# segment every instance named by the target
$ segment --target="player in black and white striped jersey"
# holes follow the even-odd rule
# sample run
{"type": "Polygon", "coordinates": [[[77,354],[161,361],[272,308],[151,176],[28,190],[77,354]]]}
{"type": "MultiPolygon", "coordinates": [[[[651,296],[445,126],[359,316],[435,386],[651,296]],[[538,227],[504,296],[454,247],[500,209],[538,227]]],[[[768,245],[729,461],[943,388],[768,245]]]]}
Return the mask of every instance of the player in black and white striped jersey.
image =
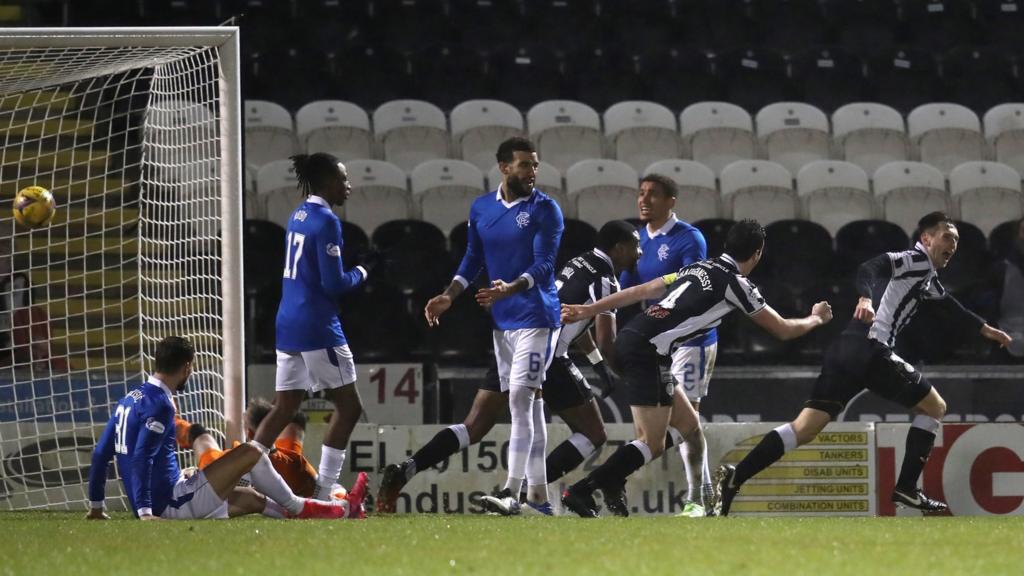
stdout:
{"type": "Polygon", "coordinates": [[[947,311],[961,325],[1005,347],[1012,340],[1007,334],[988,325],[978,316],[968,311],[944,289],[937,277],[937,270],[945,267],[956,250],[959,237],[955,223],[943,212],[933,212],[923,217],[918,224],[918,242],[908,251],[882,254],[862,264],[858,271],[856,283],[860,298],[849,326],[826,351],[822,371],[804,408],[795,420],[772,431],[735,467],[724,465],[719,469],[720,513],[727,516],[733,499],[742,484],[782,457],[784,453],[810,441],[845,409],[848,402],[865,388],[906,407],[915,414],[907,439],[904,460],[892,499],[896,504],[930,512],[944,511],[947,505],[923,494],[917,485],[946,409],[945,401],[922,375],[893,351],[897,335],[909,322],[923,301],[930,301],[947,311]]]}

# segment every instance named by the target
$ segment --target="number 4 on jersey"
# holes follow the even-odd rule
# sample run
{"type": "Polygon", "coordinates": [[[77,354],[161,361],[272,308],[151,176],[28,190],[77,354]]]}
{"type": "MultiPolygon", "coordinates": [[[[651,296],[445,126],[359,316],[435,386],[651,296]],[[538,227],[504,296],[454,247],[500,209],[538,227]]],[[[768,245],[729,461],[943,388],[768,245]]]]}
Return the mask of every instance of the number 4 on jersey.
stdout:
{"type": "Polygon", "coordinates": [[[658,305],[663,308],[668,309],[674,309],[676,301],[691,284],[692,283],[688,281],[683,283],[664,298],[658,305]]]}

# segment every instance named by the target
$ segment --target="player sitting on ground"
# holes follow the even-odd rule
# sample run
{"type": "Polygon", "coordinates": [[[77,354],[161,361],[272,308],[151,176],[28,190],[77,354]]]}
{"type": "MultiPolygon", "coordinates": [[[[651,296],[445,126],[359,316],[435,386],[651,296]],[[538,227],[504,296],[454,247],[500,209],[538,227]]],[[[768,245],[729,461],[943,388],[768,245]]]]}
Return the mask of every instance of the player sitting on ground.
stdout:
{"type": "Polygon", "coordinates": [[[142,520],[223,518],[254,513],[266,513],[271,498],[282,508],[279,515],[291,518],[333,518],[356,517],[361,509],[362,495],[354,495],[350,501],[323,502],[297,497],[270,464],[264,466],[263,450],[249,443],[243,444],[187,479],[181,473],[176,454],[173,393],[184,389],[191,374],[195,351],[191,343],[184,338],[172,336],[159,341],[155,351],[154,371],[147,382],[130,392],[119,401],[94,450],[89,478],[90,519],[107,519],[104,508],[107,473],[111,458],[116,457],[125,491],[134,514],[142,520]],[[238,487],[239,480],[249,472],[255,490],[238,487]]]}

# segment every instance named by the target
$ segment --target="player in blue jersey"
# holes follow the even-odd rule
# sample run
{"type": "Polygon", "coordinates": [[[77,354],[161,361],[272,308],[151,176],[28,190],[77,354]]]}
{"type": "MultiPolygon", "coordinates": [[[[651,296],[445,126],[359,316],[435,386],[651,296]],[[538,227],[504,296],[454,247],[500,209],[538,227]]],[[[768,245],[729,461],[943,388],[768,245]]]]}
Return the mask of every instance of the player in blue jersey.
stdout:
{"type": "Polygon", "coordinates": [[[524,478],[527,482],[527,503],[536,510],[550,514],[551,507],[547,497],[545,468],[546,426],[540,392],[546,371],[552,359],[559,328],[559,303],[554,278],[555,259],[563,229],[562,212],[555,201],[534,187],[539,161],[534,147],[528,139],[514,137],[500,144],[496,156],[503,180],[499,188],[476,199],[469,211],[467,251],[448,289],[426,303],[425,314],[428,324],[433,325],[485,266],[492,284],[476,293],[477,303],[490,308],[494,323],[493,340],[501,391],[508,391],[511,416],[507,480],[504,489],[484,498],[483,503],[488,510],[505,515],[520,513],[519,495],[524,478]]]}
{"type": "Polygon", "coordinates": [[[327,503],[297,497],[275,471],[261,466],[264,453],[251,443],[242,445],[187,479],[182,475],[176,455],[174,392],[184,389],[193,370],[194,348],[187,339],[172,336],[159,341],[154,354],[154,371],[145,384],[131,391],[119,401],[93,453],[89,481],[90,519],[105,519],[105,488],[110,460],[115,458],[131,508],[141,520],[222,518],[252,513],[262,513],[275,517],[318,518],[357,517],[361,511],[361,494],[347,502],[327,503]],[[257,491],[238,487],[239,480],[248,473],[257,491]]]}
{"type": "Polygon", "coordinates": [[[332,210],[333,206],[343,205],[352,190],[345,167],[336,157],[325,153],[292,156],[296,176],[305,199],[288,221],[281,301],[276,318],[277,367],[274,408],[258,427],[254,442],[267,452],[298,410],[307,392],[323,391],[336,407],[323,440],[315,498],[327,501],[343,467],[350,435],[362,412],[361,401],[355,386],[356,372],[352,354],[338,318],[338,299],[365,281],[368,273],[366,266],[357,266],[345,272],[342,260],[343,241],[340,221],[332,210]]]}
{"type": "MultiPolygon", "coordinates": [[[[706,396],[717,352],[717,330],[711,329],[707,334],[677,346],[672,352],[670,369],[663,376],[666,380],[674,379],[676,384],[673,410],[669,430],[679,449],[687,477],[688,490],[681,517],[703,517],[706,510],[712,510],[714,498],[704,436],[697,414],[701,399],[706,396]]],[[[638,195],[639,216],[644,223],[640,230],[642,255],[634,271],[625,271],[619,279],[623,289],[642,284],[671,273],[707,257],[706,243],[702,233],[695,227],[678,219],[673,211],[678,193],[678,188],[674,181],[662,175],[652,174],[642,178],[638,195]]],[[[645,307],[653,302],[644,302],[645,307]]]]}

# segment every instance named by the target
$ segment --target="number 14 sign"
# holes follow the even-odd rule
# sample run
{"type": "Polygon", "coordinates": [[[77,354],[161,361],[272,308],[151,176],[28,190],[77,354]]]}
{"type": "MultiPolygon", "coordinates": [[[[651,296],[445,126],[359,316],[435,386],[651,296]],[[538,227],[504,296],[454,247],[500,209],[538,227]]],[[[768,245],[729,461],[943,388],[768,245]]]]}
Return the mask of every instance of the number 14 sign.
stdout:
{"type": "Polygon", "coordinates": [[[423,375],[422,366],[418,364],[357,365],[357,383],[368,422],[383,424],[403,424],[410,425],[423,423],[423,375]]]}

